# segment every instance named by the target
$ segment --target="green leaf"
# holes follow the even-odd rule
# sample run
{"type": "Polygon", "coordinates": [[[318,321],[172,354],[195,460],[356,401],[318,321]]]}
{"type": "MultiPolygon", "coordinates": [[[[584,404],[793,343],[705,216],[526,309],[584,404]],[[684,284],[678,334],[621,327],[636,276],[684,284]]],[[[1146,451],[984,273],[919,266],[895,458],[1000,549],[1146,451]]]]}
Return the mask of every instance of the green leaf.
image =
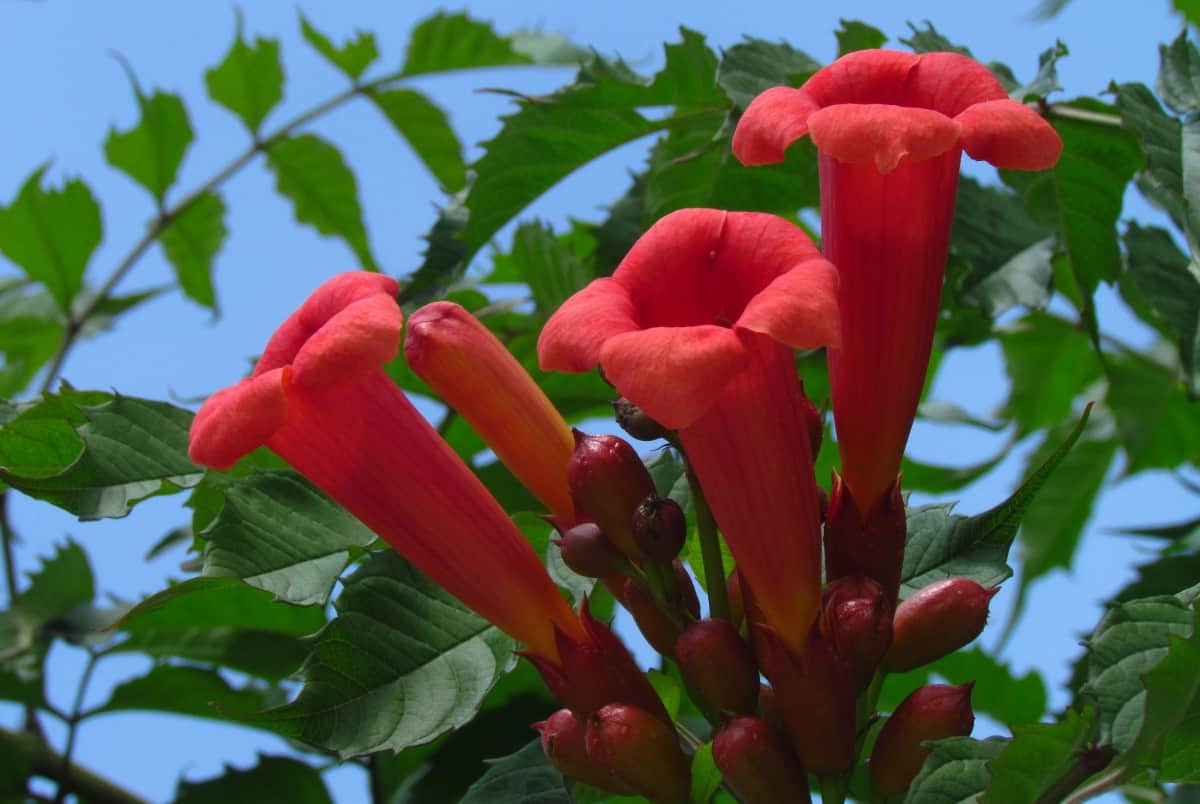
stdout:
{"type": "Polygon", "coordinates": [[[278,599],[298,605],[325,604],[336,580],[355,553],[375,541],[374,533],[303,478],[291,471],[259,472],[232,480],[219,488],[225,502],[219,514],[200,535],[206,540],[204,571],[205,576],[240,578],[251,586],[271,593],[278,599]]]}
{"type": "Polygon", "coordinates": [[[1010,393],[1002,414],[1015,422],[1017,438],[1057,424],[1069,415],[1074,401],[1086,388],[1101,377],[1101,365],[1090,345],[1086,335],[1071,323],[1055,316],[1035,312],[1027,315],[1012,327],[1002,330],[999,337],[1010,381],[1010,393]]]}
{"type": "MultiPolygon", "coordinates": [[[[1179,121],[1164,112],[1157,99],[1145,85],[1138,83],[1124,83],[1109,86],[1116,96],[1116,105],[1124,125],[1136,133],[1145,156],[1145,168],[1137,178],[1139,189],[1147,199],[1168,213],[1179,227],[1190,233],[1193,239],[1200,237],[1200,230],[1195,225],[1191,210],[1184,198],[1182,129],[1179,121]]],[[[1189,160],[1195,160],[1194,152],[1188,153],[1189,160]]]]}
{"type": "Polygon", "coordinates": [[[42,180],[47,166],[42,166],[29,175],[12,204],[0,208],[0,251],[31,279],[44,285],[64,312],[69,314],[72,303],[82,288],[82,277],[92,254],[100,242],[102,234],[101,210],[89,187],[79,179],[69,180],[59,189],[42,189],[42,180]]]}
{"type": "Polygon", "coordinates": [[[317,631],[326,621],[319,607],[304,608],[273,602],[272,596],[233,579],[223,578],[195,578],[175,585],[140,602],[118,622],[117,629],[128,637],[113,649],[117,651],[143,653],[156,658],[173,657],[214,664],[273,681],[281,680],[296,670],[307,656],[307,650],[301,638],[317,631]]]}
{"type": "Polygon", "coordinates": [[[412,29],[402,72],[405,76],[465,69],[510,65],[533,64],[533,58],[517,50],[511,41],[497,34],[489,24],[475,20],[463,13],[443,13],[432,15],[412,29]]]}
{"type": "Polygon", "coordinates": [[[312,640],[310,656],[299,672],[305,683],[295,701],[252,717],[251,723],[349,757],[389,748],[395,751],[428,742],[470,720],[497,679],[514,665],[513,641],[468,609],[392,552],[377,553],[348,579],[336,604],[338,615],[312,640]]]}
{"type": "Polygon", "coordinates": [[[901,580],[901,597],[905,598],[926,585],[949,577],[966,577],[988,587],[997,585],[1011,575],[1006,556],[1026,511],[1042,487],[1078,439],[1086,426],[1091,408],[1089,407],[1068,436],[1006,501],[985,512],[971,517],[950,514],[953,503],[910,508],[907,514],[907,537],[901,580]]]}
{"type": "Polygon", "coordinates": [[[179,781],[174,800],[175,804],[229,804],[233,802],[268,801],[285,801],[291,804],[329,804],[332,800],[319,771],[306,763],[289,757],[260,755],[257,765],[242,771],[226,765],[225,772],[220,776],[200,781],[179,781]]]}
{"type": "Polygon", "coordinates": [[[1043,99],[1055,91],[1060,90],[1056,68],[1058,59],[1070,54],[1067,48],[1061,41],[1056,41],[1055,46],[1042,52],[1039,56],[1039,68],[1037,73],[1031,81],[1010,92],[1010,98],[1023,102],[1038,99],[1043,99]]]}
{"type": "Polygon", "coordinates": [[[279,40],[256,37],[252,46],[244,40],[242,14],[237,10],[235,39],[222,62],[205,72],[205,80],[209,95],[213,100],[235,114],[252,134],[257,135],[265,118],[282,98],[284,74],[279,52],[279,40]]]}
{"type": "Polygon", "coordinates": [[[211,308],[216,307],[212,279],[213,265],[228,233],[224,223],[226,208],[221,196],[208,192],[199,196],[170,221],[158,236],[165,255],[174,268],[180,287],[187,296],[201,305],[211,308]]]}
{"type": "Polygon", "coordinates": [[[564,779],[549,762],[541,748],[540,741],[535,739],[515,753],[503,758],[489,761],[489,768],[481,778],[473,784],[459,804],[573,804],[573,798],[569,792],[564,779]]]}
{"type": "Polygon", "coordinates": [[[1121,442],[1128,460],[1123,472],[1130,475],[1151,468],[1173,468],[1196,457],[1200,452],[1200,408],[1187,395],[1176,379],[1175,372],[1147,357],[1134,353],[1126,353],[1110,362],[1110,384],[1106,401],[1115,415],[1121,442]]]}
{"type": "Polygon", "coordinates": [[[1176,247],[1169,232],[1157,227],[1142,227],[1134,222],[1130,222],[1123,238],[1127,251],[1127,269],[1137,286],[1154,310],[1175,331],[1184,377],[1194,394],[1200,394],[1200,279],[1191,260],[1176,247]]]}
{"type": "Polygon", "coordinates": [[[991,802],[1037,802],[1079,762],[1079,755],[1088,748],[1095,726],[1095,712],[1089,709],[1082,715],[1072,710],[1067,710],[1064,721],[1057,723],[1038,723],[1014,726],[1012,739],[995,758],[987,764],[992,778],[982,799],[985,804],[991,802]]]}
{"type": "Polygon", "coordinates": [[[749,38],[725,50],[716,73],[716,82],[733,102],[736,109],[744,110],[757,95],[773,86],[784,85],[798,86],[809,75],[820,68],[821,64],[805,53],[795,49],[783,42],[770,42],[760,39],[749,38]]]}
{"type": "Polygon", "coordinates": [[[587,284],[592,277],[586,265],[574,253],[568,243],[556,237],[551,227],[539,221],[519,225],[513,237],[512,251],[507,257],[515,266],[522,281],[529,285],[538,313],[542,320],[549,317],[564,301],[587,284]]]}
{"type": "MultiPolygon", "coordinates": [[[[1099,718],[1100,740],[1123,752],[1134,746],[1143,730],[1147,712],[1147,687],[1143,677],[1166,657],[1171,647],[1169,636],[1186,637],[1194,635],[1195,613],[1191,600],[1185,601],[1178,596],[1161,596],[1133,600],[1112,605],[1088,641],[1087,681],[1079,692],[1082,699],[1095,703],[1099,718]]],[[[1157,708],[1150,720],[1151,728],[1162,714],[1157,708]]]]}
{"type": "Polygon", "coordinates": [[[919,687],[931,682],[935,676],[957,685],[975,682],[971,701],[974,711],[988,716],[1001,723],[1009,725],[1037,722],[1044,714],[1048,700],[1045,683],[1037,672],[1032,671],[1016,676],[1010,666],[1001,662],[978,647],[953,653],[925,667],[902,674],[888,675],[877,705],[881,711],[894,711],[905,698],[919,687]]]}
{"type": "Polygon", "coordinates": [[[65,316],[48,291],[21,278],[0,284],[0,355],[4,356],[0,370],[0,398],[13,398],[27,387],[40,370],[56,352],[65,332],[65,316]]]}
{"type": "MultiPolygon", "coordinates": [[[[1103,485],[1116,452],[1115,431],[1111,417],[1104,408],[1095,411],[1069,454],[1063,457],[1058,471],[1045,482],[1038,496],[1025,513],[1021,533],[1022,559],[1022,590],[1055,568],[1069,568],[1096,499],[1103,485]]],[[[1029,477],[1053,454],[1062,440],[1070,435],[1067,423],[1050,430],[1028,460],[1026,473],[1029,477]]]]}
{"type": "Polygon", "coordinates": [[[470,216],[459,195],[441,209],[431,230],[424,236],[427,246],[421,266],[409,276],[400,291],[399,299],[406,308],[410,309],[444,295],[455,281],[464,273],[471,258],[477,250],[460,237],[470,216]]]}
{"type": "Polygon", "coordinates": [[[713,758],[713,752],[712,742],[707,742],[698,747],[692,758],[691,769],[691,804],[707,804],[722,784],[723,777],[713,758]]]}
{"type": "Polygon", "coordinates": [[[296,221],[311,225],[323,235],[340,237],[349,245],[365,269],[378,270],[378,266],[371,252],[358,199],[357,182],[338,149],[314,135],[307,134],[274,140],[266,150],[267,163],[276,177],[276,190],[292,202],[296,221]]]}
{"type": "Polygon", "coordinates": [[[372,32],[357,31],[354,37],[340,46],[336,45],[324,34],[315,29],[301,11],[300,18],[302,35],[308,43],[352,81],[356,81],[362,74],[379,56],[375,38],[372,32]]]}
{"type": "Polygon", "coordinates": [[[905,804],[946,804],[950,802],[964,802],[976,800],[977,795],[986,790],[990,781],[987,765],[1004,749],[1007,741],[995,738],[980,741],[965,737],[955,737],[931,743],[931,752],[920,772],[913,781],[904,800],[905,804]]]}
{"type": "Polygon", "coordinates": [[[168,404],[124,396],[94,393],[71,392],[43,398],[0,429],[0,479],[29,495],[51,503],[85,520],[124,516],[138,502],[151,496],[174,493],[198,483],[204,473],[187,458],[187,436],[193,413],[168,404]]]}
{"type": "Polygon", "coordinates": [[[245,720],[239,717],[259,710],[270,703],[271,697],[261,687],[234,688],[216,670],[160,664],[152,668],[146,675],[121,682],[113,690],[106,702],[88,713],[90,716],[115,712],[134,711],[162,712],[216,720],[225,722],[231,719],[245,720]]]}
{"type": "Polygon", "coordinates": [[[1156,83],[1156,90],[1168,106],[1180,114],[1200,109],[1200,53],[1188,39],[1188,32],[1186,27],[1170,45],[1160,45],[1160,70],[1156,83]]]}
{"type": "Polygon", "coordinates": [[[854,20],[840,19],[840,26],[835,32],[838,44],[838,55],[842,56],[854,51],[881,48],[887,41],[887,37],[881,30],[860,21],[854,20]]]}
{"type": "Polygon", "coordinates": [[[111,127],[104,146],[107,161],[149,191],[161,205],[167,191],[175,182],[179,167],[193,138],[193,134],[185,105],[178,95],[157,91],[151,96],[145,96],[130,71],[130,78],[141,115],[137,125],[123,132],[111,127]]]}
{"type": "Polygon", "coordinates": [[[912,22],[907,23],[911,33],[908,39],[898,40],[912,49],[915,53],[938,52],[953,52],[970,57],[971,53],[967,48],[955,44],[938,32],[927,19],[924,23],[925,28],[920,28],[912,22]]]}
{"type": "Polygon", "coordinates": [[[461,144],[444,111],[425,94],[405,88],[371,89],[366,94],[377,106],[404,139],[446,192],[459,192],[466,184],[466,171],[461,144]]]}
{"type": "Polygon", "coordinates": [[[902,468],[905,491],[921,491],[932,494],[942,494],[959,489],[987,474],[1008,455],[1005,449],[993,457],[977,464],[961,467],[955,467],[926,464],[907,458],[903,459],[902,468]]]}

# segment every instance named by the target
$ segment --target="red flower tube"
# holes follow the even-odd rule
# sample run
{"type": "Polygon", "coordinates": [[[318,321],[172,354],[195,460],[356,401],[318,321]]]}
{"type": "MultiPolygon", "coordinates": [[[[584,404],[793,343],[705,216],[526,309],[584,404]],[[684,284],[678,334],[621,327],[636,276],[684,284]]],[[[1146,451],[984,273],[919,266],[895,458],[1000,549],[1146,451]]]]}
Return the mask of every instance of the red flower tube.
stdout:
{"type": "Polygon", "coordinates": [[[829,353],[833,406],[845,480],[865,515],[894,483],[924,382],[935,327],[948,248],[961,152],[1004,168],[1040,171],[1055,165],[1063,145],[1055,130],[1031,108],[1010,99],[993,74],[975,61],[955,53],[911,54],[877,49],[850,53],[814,74],[801,88],[775,87],[756,97],[740,120],[733,139],[733,152],[745,165],[782,162],[787,145],[808,134],[819,149],[823,252],[840,272],[839,302],[843,328],[842,343],[829,353]]]}
{"type": "Polygon", "coordinates": [[[451,407],[464,417],[512,473],[554,514],[557,524],[564,530],[576,523],[575,509],[567,482],[566,466],[576,445],[570,428],[529,374],[495,336],[477,318],[455,303],[441,301],[424,306],[409,317],[404,349],[407,364],[451,407]]]}
{"type": "Polygon", "coordinates": [[[566,301],[548,321],[538,343],[541,367],[581,373],[599,364],[619,392],[655,420],[678,433],[746,584],[752,589],[766,620],[776,627],[790,648],[800,652],[820,602],[819,508],[802,389],[794,367],[792,350],[838,343],[837,274],[800,229],[773,215],[690,208],[663,217],[636,243],[611,278],[598,279],[566,301]]]}
{"type": "Polygon", "coordinates": [[[211,396],[197,414],[190,432],[190,455],[195,462],[216,469],[228,468],[249,451],[265,444],[372,529],[442,587],[541,657],[558,663],[561,639],[591,644],[579,617],[566,604],[535,553],[485,487],[412,405],[380,366],[397,355],[403,317],[394,299],[398,284],[388,276],[366,273],[344,273],[326,282],[274,333],[250,377],[211,396]]]}

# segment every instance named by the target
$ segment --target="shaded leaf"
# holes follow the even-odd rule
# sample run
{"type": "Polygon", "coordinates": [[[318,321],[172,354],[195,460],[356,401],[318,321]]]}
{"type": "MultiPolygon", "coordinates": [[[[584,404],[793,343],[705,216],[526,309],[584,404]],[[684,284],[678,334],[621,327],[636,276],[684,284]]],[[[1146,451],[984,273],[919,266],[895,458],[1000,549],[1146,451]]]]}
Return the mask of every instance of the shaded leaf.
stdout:
{"type": "Polygon", "coordinates": [[[1002,414],[1016,423],[1016,437],[1020,437],[1057,424],[1068,416],[1077,397],[1101,376],[1101,364],[1091,348],[1086,334],[1071,323],[1052,315],[1031,312],[1013,326],[1002,331],[999,338],[1010,382],[1010,392],[1002,414]]]}
{"type": "Polygon", "coordinates": [[[323,235],[340,237],[351,247],[364,269],[379,270],[368,242],[358,198],[357,182],[338,149],[314,135],[307,134],[274,140],[266,150],[267,163],[276,177],[276,190],[292,202],[294,214],[298,222],[311,225],[323,235]]]}
{"type": "Polygon", "coordinates": [[[229,804],[233,802],[268,801],[285,801],[291,804],[326,804],[332,800],[318,770],[307,764],[289,757],[260,755],[257,765],[243,771],[227,765],[221,776],[199,781],[180,780],[174,799],[175,804],[229,804]]]}
{"type": "Polygon", "coordinates": [[[238,10],[234,40],[222,63],[205,72],[205,81],[209,95],[213,100],[235,114],[252,134],[257,134],[266,116],[282,98],[284,78],[278,40],[256,37],[251,46],[244,40],[242,15],[238,10]]]}
{"type": "Polygon", "coordinates": [[[457,192],[466,185],[466,173],[461,144],[444,111],[426,95],[409,88],[371,89],[366,94],[378,107],[401,136],[405,139],[421,161],[447,192],[457,192]]]}
{"type": "Polygon", "coordinates": [[[1190,399],[1178,382],[1174,371],[1147,357],[1134,353],[1125,353],[1110,363],[1110,383],[1106,401],[1116,418],[1121,444],[1126,452],[1127,462],[1123,472],[1130,474],[1157,467],[1172,468],[1200,456],[1200,405],[1190,399]]]}
{"type": "Polygon", "coordinates": [[[409,275],[400,290],[399,299],[406,308],[413,308],[445,294],[453,283],[461,277],[476,249],[460,238],[470,214],[462,203],[461,196],[452,199],[446,206],[440,209],[434,225],[424,237],[427,243],[422,264],[409,275]]]}
{"type": "Polygon", "coordinates": [[[1060,89],[1056,67],[1058,59],[1070,54],[1067,48],[1061,41],[1056,41],[1055,46],[1044,51],[1039,56],[1039,68],[1034,78],[1029,82],[1009,92],[1011,98],[1023,102],[1035,99],[1041,99],[1060,89]]]}
{"type": "MultiPolygon", "coordinates": [[[[1135,132],[1140,142],[1145,158],[1145,167],[1138,177],[1138,188],[1152,203],[1166,211],[1180,228],[1191,233],[1192,238],[1200,236],[1184,198],[1182,132],[1179,121],[1164,112],[1157,99],[1145,85],[1138,83],[1123,83],[1110,86],[1116,97],[1116,105],[1124,125],[1135,132]]],[[[1189,153],[1188,158],[1195,159],[1195,153],[1189,153]]]]}
{"type": "Polygon", "coordinates": [[[880,48],[886,43],[887,37],[882,31],[872,26],[857,20],[841,19],[839,28],[834,32],[838,43],[838,55],[841,56],[854,51],[880,48]]]}
{"type": "Polygon", "coordinates": [[[44,285],[64,312],[69,314],[72,303],[82,288],[82,277],[92,254],[100,242],[102,233],[100,207],[88,186],[79,179],[69,180],[59,189],[43,189],[42,180],[47,166],[42,166],[31,173],[10,205],[0,208],[0,251],[31,279],[44,285]]]}
{"type": "Polygon", "coordinates": [[[216,306],[212,280],[213,265],[228,233],[224,223],[226,208],[222,198],[214,193],[208,191],[186,206],[158,235],[165,255],[174,268],[180,286],[186,295],[198,303],[210,308],[216,306]]]}
{"type": "Polygon", "coordinates": [[[88,712],[88,716],[125,711],[145,711],[162,712],[225,721],[260,710],[269,703],[270,697],[264,689],[256,687],[234,688],[216,670],[160,664],[152,668],[146,675],[121,682],[113,689],[106,703],[88,712]]]}
{"type": "Polygon", "coordinates": [[[551,765],[541,748],[540,741],[535,739],[514,754],[489,762],[490,768],[467,792],[459,804],[574,804],[563,777],[551,765]]]}
{"type": "Polygon", "coordinates": [[[770,42],[760,39],[748,38],[725,50],[717,70],[715,80],[733,102],[736,109],[744,110],[757,95],[773,86],[784,85],[798,86],[809,75],[820,68],[821,64],[808,55],[783,42],[770,42]]]}
{"type": "Polygon", "coordinates": [[[964,487],[988,473],[1007,456],[1007,451],[1002,451],[995,456],[980,463],[963,467],[942,466],[922,463],[906,457],[903,461],[902,470],[905,491],[920,491],[932,494],[942,494],[964,487]]]}
{"type": "Polygon", "coordinates": [[[324,34],[316,29],[301,12],[300,17],[302,35],[309,44],[350,79],[357,80],[362,74],[379,56],[374,34],[371,32],[357,31],[354,37],[341,45],[336,45],[324,34]]]}
{"type": "Polygon", "coordinates": [[[1064,721],[1057,723],[1037,723],[1014,726],[1012,739],[997,756],[987,764],[992,778],[982,800],[985,804],[992,802],[1040,801],[1079,761],[1079,753],[1087,748],[1093,733],[1095,722],[1095,712],[1089,709],[1082,715],[1072,710],[1067,710],[1064,721]]]}
{"type": "Polygon", "coordinates": [[[0,355],[4,356],[0,370],[0,398],[11,398],[25,389],[41,369],[54,355],[65,334],[64,314],[48,291],[23,280],[14,280],[0,286],[0,355]]]}
{"type": "Polygon", "coordinates": [[[230,481],[219,488],[225,502],[216,518],[200,535],[206,540],[204,574],[211,577],[234,577],[290,603],[300,605],[325,604],[333,585],[356,552],[375,541],[374,533],[302,477],[291,471],[259,472],[230,481]]]}
{"type": "Polygon", "coordinates": [[[377,553],[345,582],[344,590],[336,603],[338,614],[313,640],[309,658],[299,672],[305,683],[295,701],[252,717],[250,722],[348,757],[390,748],[397,751],[430,741],[470,720],[497,679],[514,664],[513,641],[420,574],[395,553],[377,553]]]}
{"type": "Polygon", "coordinates": [[[1156,82],[1156,90],[1168,106],[1180,114],[1200,109],[1200,54],[1188,38],[1188,32],[1186,27],[1170,45],[1160,45],[1160,70],[1156,82]]]}
{"type": "Polygon", "coordinates": [[[900,42],[906,45],[916,53],[937,52],[953,52],[970,57],[972,55],[969,49],[955,44],[938,32],[930,22],[925,20],[923,29],[911,22],[907,23],[911,33],[908,39],[900,38],[900,42]]]}
{"type": "Polygon", "coordinates": [[[1127,252],[1127,269],[1137,286],[1154,310],[1175,332],[1184,376],[1193,394],[1200,394],[1200,280],[1194,272],[1191,260],[1176,247],[1169,233],[1159,227],[1142,227],[1131,221],[1123,237],[1127,252]]]}
{"type": "Polygon", "coordinates": [[[552,228],[540,222],[521,224],[514,233],[512,249],[506,259],[514,265],[521,280],[529,285],[540,319],[546,319],[567,299],[590,281],[591,273],[583,261],[578,258],[567,243],[555,236],[552,228]]]}
{"type": "Polygon", "coordinates": [[[930,755],[919,773],[912,783],[904,800],[905,804],[941,804],[970,801],[986,789],[990,781],[987,764],[1003,750],[1007,741],[996,738],[980,741],[965,737],[956,737],[932,743],[930,755]]]}
{"type": "Polygon", "coordinates": [[[318,607],[302,608],[272,601],[272,596],[233,579],[195,578],[175,585],[142,601],[120,619],[116,628],[128,637],[115,647],[116,651],[143,653],[155,657],[175,657],[214,664],[271,680],[281,680],[296,670],[308,654],[301,638],[317,631],[326,622],[323,613],[318,607]]]}
{"type": "Polygon", "coordinates": [[[151,96],[144,95],[131,72],[130,77],[140,112],[140,119],[134,127],[122,132],[111,127],[104,146],[107,161],[149,191],[161,204],[167,191],[175,182],[180,164],[193,138],[193,134],[185,105],[178,95],[157,91],[151,96]]]}

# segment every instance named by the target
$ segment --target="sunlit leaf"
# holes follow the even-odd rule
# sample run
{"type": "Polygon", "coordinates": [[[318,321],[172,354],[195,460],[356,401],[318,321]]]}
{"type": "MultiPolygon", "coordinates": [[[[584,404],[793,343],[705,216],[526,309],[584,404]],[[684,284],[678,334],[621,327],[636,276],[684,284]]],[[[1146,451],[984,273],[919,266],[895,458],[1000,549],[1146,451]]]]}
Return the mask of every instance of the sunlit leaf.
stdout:
{"type": "Polygon", "coordinates": [[[466,173],[461,144],[444,111],[427,96],[414,90],[403,88],[371,89],[366,95],[374,102],[446,191],[457,192],[466,185],[466,173]]]}
{"type": "Polygon", "coordinates": [[[282,98],[284,78],[278,40],[256,37],[252,45],[247,43],[244,37],[242,16],[238,10],[234,40],[222,62],[204,73],[209,97],[236,115],[252,134],[257,134],[264,119],[282,98]]]}
{"type": "Polygon", "coordinates": [[[1124,236],[1127,253],[1127,270],[1153,309],[1175,331],[1184,376],[1194,394],[1200,394],[1200,278],[1193,272],[1194,266],[1190,259],[1178,249],[1168,232],[1156,227],[1142,227],[1131,221],[1124,236]]]}
{"type": "Polygon", "coordinates": [[[748,38],[725,50],[716,73],[716,82],[734,103],[735,108],[744,110],[757,95],[773,86],[784,85],[796,86],[806,77],[820,68],[821,64],[807,54],[781,42],[770,42],[762,39],[748,38]]]}
{"type": "Polygon", "coordinates": [[[488,770],[467,792],[459,804],[573,804],[574,800],[570,794],[563,776],[555,770],[543,752],[539,741],[535,739],[517,752],[506,757],[490,761],[488,770]]]}
{"type": "Polygon", "coordinates": [[[1016,423],[1016,435],[1020,437],[1057,424],[1069,415],[1074,401],[1084,389],[1101,377],[1101,366],[1084,333],[1069,322],[1049,314],[1031,313],[1023,318],[1015,325],[1002,331],[999,338],[1010,382],[1010,392],[1002,414],[1016,423]]]}
{"type": "Polygon", "coordinates": [[[164,253],[174,268],[181,288],[188,297],[207,307],[214,307],[215,301],[212,280],[213,265],[227,235],[224,219],[226,210],[224,202],[219,195],[209,192],[198,197],[169,222],[159,235],[164,253]]]}
{"type": "Polygon", "coordinates": [[[988,787],[990,780],[987,764],[1003,750],[1007,741],[995,738],[980,741],[965,737],[955,737],[930,744],[931,752],[918,776],[914,779],[904,800],[905,804],[941,804],[971,801],[988,787]]]}
{"type": "Polygon", "coordinates": [[[1079,757],[1091,741],[1095,722],[1095,712],[1089,710],[1082,715],[1069,709],[1061,723],[1037,723],[1014,726],[1012,739],[997,756],[987,764],[992,778],[982,800],[983,804],[1023,801],[1035,802],[1056,789],[1056,785],[1080,761],[1079,757]]]}
{"type": "Polygon", "coordinates": [[[158,91],[148,97],[144,94],[131,73],[130,77],[140,113],[139,123],[124,132],[111,127],[104,145],[107,161],[144,187],[161,203],[168,189],[174,184],[180,164],[193,138],[193,134],[185,105],[181,97],[175,94],[158,91]]]}
{"type": "Polygon", "coordinates": [[[362,74],[379,56],[374,33],[361,31],[357,31],[354,37],[341,45],[336,45],[324,34],[311,25],[308,19],[301,12],[300,19],[302,34],[307,42],[331,63],[352,80],[357,80],[362,74]]]}
{"type": "Polygon", "coordinates": [[[1156,90],[1167,105],[1180,114],[1200,108],[1200,53],[1188,39],[1188,32],[1185,28],[1170,45],[1160,45],[1160,70],[1156,82],[1156,90]]]}
{"type": "Polygon", "coordinates": [[[838,44],[838,55],[841,56],[854,51],[880,48],[886,43],[887,37],[882,31],[861,21],[842,19],[839,27],[835,32],[838,44]]]}

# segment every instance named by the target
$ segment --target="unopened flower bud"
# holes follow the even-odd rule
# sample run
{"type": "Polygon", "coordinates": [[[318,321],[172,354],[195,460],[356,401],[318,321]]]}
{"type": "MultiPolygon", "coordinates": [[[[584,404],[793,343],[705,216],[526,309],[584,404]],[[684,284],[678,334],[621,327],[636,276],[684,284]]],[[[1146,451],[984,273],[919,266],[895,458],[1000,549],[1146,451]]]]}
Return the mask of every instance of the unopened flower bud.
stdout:
{"type": "Polygon", "coordinates": [[[823,595],[824,624],[838,654],[846,664],[853,678],[856,693],[865,690],[892,642],[892,607],[879,584],[869,578],[848,576],[831,582],[825,589],[823,595]]]}
{"type": "Polygon", "coordinates": [[[686,680],[696,692],[720,711],[738,714],[750,714],[755,710],[759,687],[759,670],[751,649],[728,621],[720,619],[704,619],[689,624],[675,643],[674,655],[686,680]]]}
{"type": "Polygon", "coordinates": [[[583,576],[597,578],[605,577],[622,572],[627,560],[624,555],[604,534],[596,524],[588,522],[573,527],[564,532],[554,543],[559,547],[563,561],[573,571],[583,576]]]}
{"type": "Polygon", "coordinates": [[[987,589],[970,579],[958,578],[943,580],[922,588],[897,607],[894,620],[892,646],[884,661],[890,672],[904,672],[930,663],[969,643],[981,633],[987,621],[989,601],[999,588],[987,589]]]}
{"type": "Polygon", "coordinates": [[[972,683],[960,686],[930,685],[919,688],[907,697],[887,720],[879,734],[870,758],[870,776],[873,790],[877,796],[898,795],[905,792],[922,767],[930,751],[922,746],[923,742],[970,734],[975,720],[969,703],[972,683]]]}
{"type": "Polygon", "coordinates": [[[617,423],[625,432],[635,439],[643,441],[652,441],[666,438],[670,431],[649,416],[636,405],[623,396],[612,403],[617,423]]]}
{"type": "Polygon", "coordinates": [[[740,629],[745,619],[745,604],[742,589],[741,574],[735,569],[728,577],[726,581],[726,590],[729,607],[729,620],[735,627],[740,629]]]}
{"type": "Polygon", "coordinates": [[[639,560],[644,557],[634,542],[631,524],[634,510],[644,499],[655,492],[653,481],[638,455],[628,443],[619,437],[610,435],[591,436],[575,430],[575,448],[567,464],[567,479],[577,509],[596,524],[626,555],[639,560]]]}
{"type": "Polygon", "coordinates": [[[541,746],[547,758],[558,771],[574,779],[611,792],[627,795],[634,792],[630,787],[622,782],[604,767],[588,757],[585,746],[586,722],[578,718],[567,708],[556,712],[544,721],[534,724],[540,735],[541,746]]]}
{"type": "Polygon", "coordinates": [[[699,599],[694,585],[689,574],[681,561],[677,559],[672,562],[672,568],[675,576],[678,599],[678,604],[694,619],[699,618],[700,610],[699,599]]]}
{"type": "Polygon", "coordinates": [[[713,740],[713,759],[728,783],[745,804],[775,804],[779,802],[810,802],[807,775],[781,735],[765,720],[755,717],[737,717],[726,722],[717,731],[713,740]]]}
{"type": "Polygon", "coordinates": [[[588,720],[585,742],[588,757],[637,793],[659,804],[682,804],[689,800],[690,782],[689,763],[680,749],[678,736],[673,727],[635,707],[623,704],[613,704],[600,708],[588,720]]]}
{"type": "Polygon", "coordinates": [[[652,596],[636,585],[632,579],[626,578],[619,599],[633,617],[640,631],[651,646],[662,655],[672,657],[675,643],[682,631],[682,625],[664,612],[656,602],[652,596]]]}
{"type": "Polygon", "coordinates": [[[895,600],[898,593],[906,535],[906,515],[898,479],[889,492],[873,503],[870,510],[864,511],[841,478],[835,472],[825,520],[824,540],[827,575],[830,580],[846,576],[866,576],[880,583],[888,600],[895,600]]]}
{"type": "Polygon", "coordinates": [[[655,561],[666,562],[673,560],[680,552],[685,542],[687,531],[686,516],[679,504],[672,499],[649,495],[635,509],[631,523],[635,543],[647,557],[655,561]]]}

